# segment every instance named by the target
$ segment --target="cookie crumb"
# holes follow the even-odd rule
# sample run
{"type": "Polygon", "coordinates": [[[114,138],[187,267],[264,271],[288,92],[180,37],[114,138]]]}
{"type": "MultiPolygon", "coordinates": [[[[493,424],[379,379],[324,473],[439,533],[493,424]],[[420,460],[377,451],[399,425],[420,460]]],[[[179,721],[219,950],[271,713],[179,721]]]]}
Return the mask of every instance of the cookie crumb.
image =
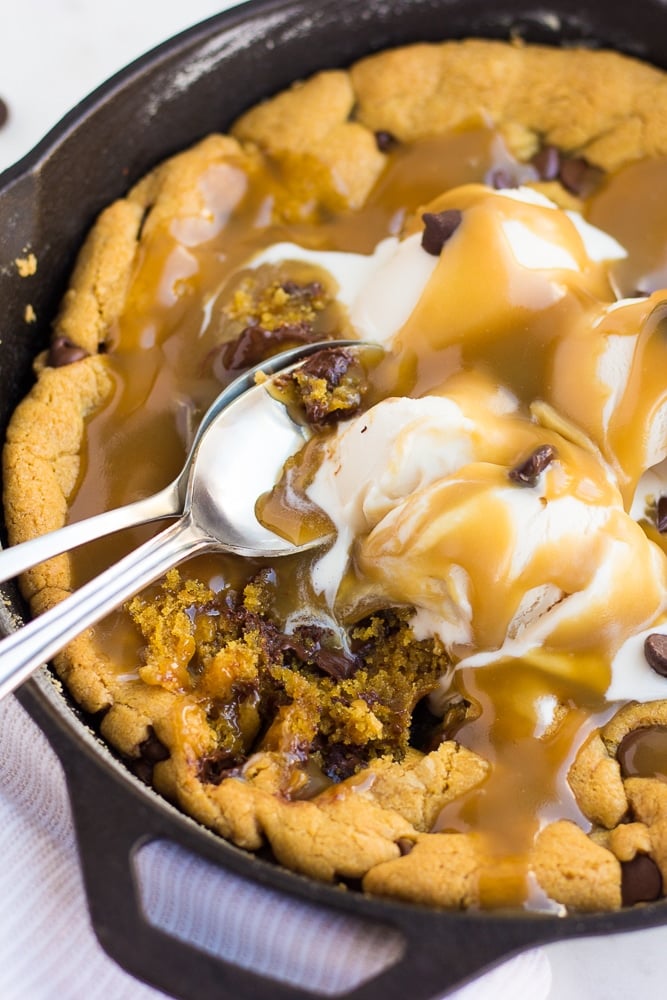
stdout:
{"type": "Polygon", "coordinates": [[[23,278],[31,276],[35,274],[37,270],[37,258],[33,253],[29,253],[26,257],[16,257],[15,262],[19,275],[23,278]]]}

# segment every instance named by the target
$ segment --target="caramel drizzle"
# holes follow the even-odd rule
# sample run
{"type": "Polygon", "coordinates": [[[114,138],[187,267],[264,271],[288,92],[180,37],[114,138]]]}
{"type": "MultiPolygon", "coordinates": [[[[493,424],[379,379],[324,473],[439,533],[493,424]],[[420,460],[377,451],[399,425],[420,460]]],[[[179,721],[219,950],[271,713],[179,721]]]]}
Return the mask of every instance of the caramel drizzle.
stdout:
{"type": "MultiPolygon", "coordinates": [[[[241,166],[223,165],[200,180],[209,209],[208,220],[183,218],[176,224],[156,227],[139,252],[126,309],[110,340],[108,362],[117,389],[107,405],[89,420],[85,467],[71,510],[73,520],[157,490],[173,477],[184,456],[183,418],[194,420],[220,389],[206,359],[217,347],[216,295],[253,250],[281,240],[368,253],[385,234],[398,232],[409,214],[447,189],[481,181],[493,167],[497,138],[491,130],[472,130],[397,149],[364,210],[316,224],[269,222],[277,185],[268,168],[259,168],[248,185],[241,166]]],[[[377,373],[374,390],[378,398],[389,391],[428,392],[458,372],[480,368],[500,384],[510,384],[521,400],[546,399],[596,440],[622,481],[626,502],[637,481],[647,449],[645,429],[664,398],[665,347],[661,316],[654,312],[661,295],[602,315],[598,304],[614,298],[605,272],[573,276],[569,295],[551,303],[539,280],[515,299],[508,289],[504,249],[482,208],[483,194],[473,188],[438,198],[432,209],[465,209],[478,244],[495,250],[483,279],[464,251],[442,260],[438,282],[428,289],[401,336],[402,352],[377,373]],[[638,366],[617,409],[604,427],[598,417],[608,389],[599,380],[598,363],[606,338],[635,336],[638,330],[638,366]],[[496,296],[508,305],[500,332],[488,303],[496,296]],[[523,346],[526,323],[531,325],[532,350],[527,354],[523,346]]],[[[438,829],[479,828],[488,836],[493,854],[506,860],[487,881],[482,897],[490,904],[499,900],[519,903],[526,898],[525,855],[540,820],[566,815],[585,825],[570,795],[565,776],[575,746],[605,712],[593,696],[542,672],[541,665],[524,664],[462,673],[460,684],[484,708],[479,719],[456,734],[460,741],[493,761],[492,776],[482,789],[453,804],[439,819],[438,829]],[[536,735],[538,699],[555,691],[566,712],[550,736],[536,735]]],[[[667,168],[663,159],[636,165],[612,178],[587,208],[592,222],[618,237],[630,250],[630,261],[614,268],[626,291],[646,272],[660,270],[667,229],[667,209],[656,212],[655,205],[667,206],[667,168]]],[[[318,602],[308,585],[310,561],[306,559],[280,567],[282,611],[318,602]]],[[[119,656],[118,673],[127,672],[138,656],[134,638],[118,615],[113,626],[100,625],[100,641],[112,641],[119,656]]],[[[194,563],[189,571],[220,583],[236,583],[247,575],[247,568],[229,557],[194,563]]],[[[108,542],[99,544],[96,557],[76,564],[79,579],[118,554],[108,542]]]]}

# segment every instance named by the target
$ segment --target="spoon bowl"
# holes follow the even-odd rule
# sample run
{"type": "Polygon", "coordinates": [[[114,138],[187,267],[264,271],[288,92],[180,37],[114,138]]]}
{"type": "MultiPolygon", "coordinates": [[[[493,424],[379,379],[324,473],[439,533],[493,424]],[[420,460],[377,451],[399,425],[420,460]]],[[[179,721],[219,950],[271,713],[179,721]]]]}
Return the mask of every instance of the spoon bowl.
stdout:
{"type": "Polygon", "coordinates": [[[0,698],[12,691],[35,670],[79,634],[178,563],[204,550],[226,551],[246,557],[278,558],[323,544],[329,535],[313,538],[302,544],[291,543],[264,527],[255,516],[256,500],[275,484],[287,459],[302,447],[309,432],[291,418],[286,407],[270,394],[271,377],[256,385],[257,373],[272,376],[286,374],[312,353],[328,348],[362,349],[369,346],[358,341],[339,340],[307,345],[282,353],[254,368],[224,389],[203,417],[180,475],[157,495],[95,516],[0,552],[0,581],[10,579],[36,564],[88,541],[126,527],[175,516],[178,520],[48,611],[0,642],[0,698]]]}

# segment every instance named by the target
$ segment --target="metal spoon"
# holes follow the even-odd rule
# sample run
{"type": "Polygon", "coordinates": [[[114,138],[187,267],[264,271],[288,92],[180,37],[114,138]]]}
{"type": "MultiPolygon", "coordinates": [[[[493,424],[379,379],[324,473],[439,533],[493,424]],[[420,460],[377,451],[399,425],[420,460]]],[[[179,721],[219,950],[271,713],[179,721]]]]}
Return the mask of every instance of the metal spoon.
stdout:
{"type": "Polygon", "coordinates": [[[250,557],[273,558],[292,554],[325,542],[323,537],[298,546],[274,534],[257,521],[254,507],[259,496],[275,484],[286,460],[304,444],[305,430],[291,419],[285,407],[268,393],[266,384],[255,385],[255,373],[279,374],[295,367],[304,357],[326,347],[361,347],[359,341],[332,341],[300,347],[277,355],[240,377],[220,394],[202,419],[182,472],[168,487],[153,496],[70,525],[0,552],[0,581],[10,579],[34,565],[85,542],[123,528],[178,515],[178,520],[48,611],[0,642],[0,699],[11,691],[75,637],[173,566],[200,551],[215,549],[250,557]]]}

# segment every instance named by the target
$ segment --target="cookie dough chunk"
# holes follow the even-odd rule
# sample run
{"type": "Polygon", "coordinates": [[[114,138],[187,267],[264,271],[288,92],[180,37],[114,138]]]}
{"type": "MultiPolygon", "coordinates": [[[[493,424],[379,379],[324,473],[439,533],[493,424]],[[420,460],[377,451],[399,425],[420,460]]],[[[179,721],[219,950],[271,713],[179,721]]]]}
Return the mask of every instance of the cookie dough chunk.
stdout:
{"type": "Polygon", "coordinates": [[[474,122],[491,121],[504,132],[511,149],[522,159],[527,159],[542,144],[551,144],[568,153],[576,153],[606,170],[613,170],[644,155],[658,155],[667,151],[667,114],[664,110],[667,84],[660,70],[613,52],[517,45],[475,39],[437,44],[420,44],[371,56],[352,67],[351,78],[358,101],[357,118],[371,129],[386,129],[402,141],[413,141],[474,122]]]}
{"type": "Polygon", "coordinates": [[[362,793],[385,807],[400,813],[418,830],[425,832],[431,829],[441,809],[449,802],[480,784],[488,773],[489,765],[484,759],[449,739],[443,743],[438,749],[426,755],[411,751],[402,763],[396,763],[385,757],[372,762],[366,773],[368,777],[368,788],[362,793]]]}
{"type": "MultiPolygon", "coordinates": [[[[81,462],[80,453],[85,419],[103,401],[111,386],[102,357],[90,356],[63,367],[44,367],[30,395],[19,405],[11,421],[3,454],[3,473],[5,514],[10,544],[17,544],[65,524],[68,504],[76,484],[81,462]]],[[[48,587],[68,591],[71,585],[68,556],[59,556],[28,571],[21,579],[24,596],[31,599],[48,587]]]]}
{"type": "Polygon", "coordinates": [[[402,837],[415,837],[415,832],[409,823],[401,816],[354,795],[353,791],[347,789],[347,794],[335,795],[317,802],[304,802],[281,803],[278,799],[265,806],[260,805],[259,814],[262,827],[278,860],[289,868],[322,880],[331,881],[336,877],[359,878],[375,865],[400,856],[400,849],[396,842],[402,837]]]}
{"type": "Polygon", "coordinates": [[[544,828],[537,837],[532,858],[532,867],[538,882],[550,898],[572,909],[581,911],[614,910],[621,906],[621,867],[616,857],[608,850],[592,841],[580,828],[570,821],[560,820],[544,828]]]}
{"type": "Polygon", "coordinates": [[[625,781],[633,816],[639,822],[646,826],[651,847],[646,852],[653,858],[661,873],[664,883],[667,884],[667,784],[657,779],[649,778],[631,778],[625,781]]]}
{"type": "Polygon", "coordinates": [[[660,762],[660,755],[651,754],[651,740],[657,736],[658,748],[667,723],[667,702],[658,701],[646,703],[630,703],[619,710],[599,732],[592,735],[577,756],[569,777],[580,807],[597,826],[590,834],[591,841],[613,853],[621,865],[623,906],[650,902],[662,896],[667,872],[667,784],[651,773],[644,777],[641,770],[648,760],[648,768],[660,762]]]}
{"type": "Polygon", "coordinates": [[[413,848],[401,857],[378,864],[367,873],[362,881],[364,890],[375,895],[386,896],[411,901],[418,901],[427,905],[457,909],[468,908],[479,903],[479,883],[482,858],[477,839],[472,835],[449,833],[445,834],[421,834],[415,839],[413,848]]]}
{"type": "Polygon", "coordinates": [[[348,72],[330,71],[321,73],[249,111],[237,121],[232,132],[241,141],[254,143],[277,160],[283,170],[288,187],[304,202],[315,196],[326,208],[360,208],[383,168],[387,157],[378,149],[374,135],[366,126],[350,119],[355,105],[355,95],[348,72]]]}
{"type": "Polygon", "coordinates": [[[125,301],[137,245],[137,239],[143,215],[143,206],[126,198],[116,202],[102,212],[82,249],[68,290],[63,299],[59,316],[55,321],[54,333],[56,337],[61,336],[92,354],[97,353],[99,346],[104,343],[110,328],[120,314],[125,301]]]}
{"type": "Polygon", "coordinates": [[[172,225],[175,220],[197,221],[204,227],[208,224],[212,229],[215,223],[206,196],[206,181],[215,186],[217,211],[222,215],[232,209],[245,188],[246,181],[240,170],[236,172],[234,168],[251,171],[254,166],[253,156],[245,154],[237,142],[228,136],[214,134],[207,137],[188,150],[172,157],[157,167],[134,187],[127,197],[130,204],[138,206],[142,212],[141,240],[145,242],[162,228],[172,225]]]}
{"type": "Polygon", "coordinates": [[[621,862],[631,861],[638,853],[649,853],[651,849],[651,841],[649,829],[645,824],[638,822],[631,822],[620,825],[610,832],[608,839],[608,847],[621,862]]]}
{"type": "Polygon", "coordinates": [[[592,734],[580,749],[568,775],[570,785],[584,814],[595,823],[610,829],[622,821],[629,809],[622,765],[624,754],[625,741],[633,734],[656,727],[667,727],[667,701],[654,701],[646,703],[632,702],[620,709],[602,729],[592,734]]]}
{"type": "Polygon", "coordinates": [[[593,822],[610,829],[622,820],[627,811],[628,805],[618,761],[611,756],[600,733],[596,732],[590,736],[580,749],[568,775],[568,781],[583,813],[593,822]]]}

